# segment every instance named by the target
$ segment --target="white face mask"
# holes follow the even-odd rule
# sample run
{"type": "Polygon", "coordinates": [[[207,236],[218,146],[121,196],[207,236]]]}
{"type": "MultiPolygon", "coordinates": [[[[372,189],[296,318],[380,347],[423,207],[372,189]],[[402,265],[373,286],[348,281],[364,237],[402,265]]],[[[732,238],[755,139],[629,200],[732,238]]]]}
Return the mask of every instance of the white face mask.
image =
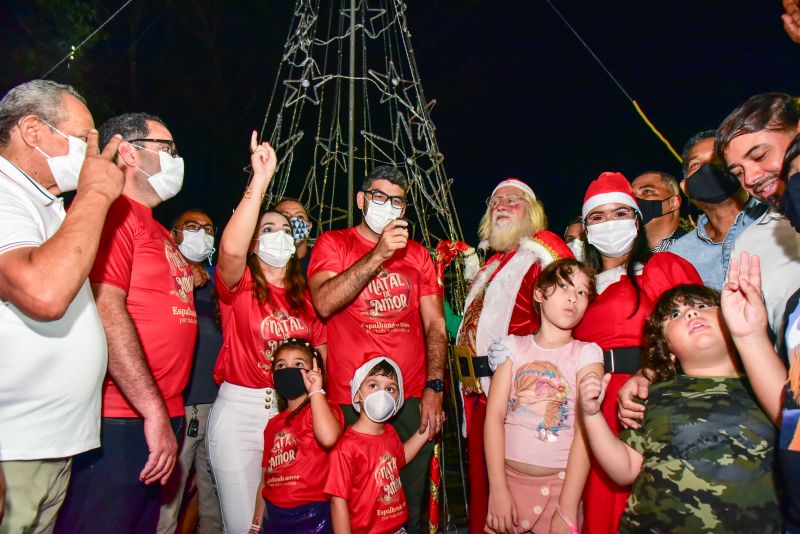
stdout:
{"type": "Polygon", "coordinates": [[[622,257],[630,251],[637,236],[638,232],[635,219],[626,219],[622,220],[613,220],[591,225],[586,227],[587,233],[587,240],[594,246],[605,256],[615,258],[622,257]]]}
{"type": "Polygon", "coordinates": [[[59,134],[68,139],[69,146],[69,150],[67,154],[63,156],[51,157],[38,147],[33,147],[47,158],[48,165],[54,177],[56,184],[62,193],[72,191],[77,189],[79,175],[85,156],[87,145],[84,141],[76,137],[69,135],[63,133],[45,121],[42,121],[59,134]]]}
{"type": "Polygon", "coordinates": [[[371,230],[377,234],[381,234],[385,226],[395,219],[399,218],[402,212],[402,208],[397,208],[392,206],[389,200],[383,204],[378,204],[371,200],[368,202],[369,206],[364,217],[366,223],[371,230]]]}
{"type": "Polygon", "coordinates": [[[280,231],[261,234],[258,239],[259,243],[257,254],[261,260],[273,267],[280,268],[284,267],[295,252],[295,246],[293,237],[288,233],[280,231]]]}
{"type": "Polygon", "coordinates": [[[215,250],[214,246],[214,236],[207,234],[204,230],[190,231],[185,229],[181,232],[183,236],[181,244],[178,247],[183,256],[194,262],[199,262],[203,261],[211,256],[215,250]]]}
{"type": "Polygon", "coordinates": [[[567,246],[573,253],[577,261],[583,261],[584,257],[584,247],[585,241],[576,239],[566,244],[567,246]]]}
{"type": "Polygon", "coordinates": [[[376,423],[381,423],[386,421],[394,415],[396,410],[396,403],[394,398],[385,390],[379,390],[368,395],[364,398],[363,403],[364,412],[370,420],[376,423]]]}
{"type": "Polygon", "coordinates": [[[160,171],[151,175],[139,168],[141,172],[148,176],[148,181],[163,202],[175,196],[181,189],[183,181],[184,171],[184,162],[182,158],[178,157],[172,157],[169,153],[162,151],[157,152],[140,146],[136,147],[159,155],[160,165],[160,171]]]}

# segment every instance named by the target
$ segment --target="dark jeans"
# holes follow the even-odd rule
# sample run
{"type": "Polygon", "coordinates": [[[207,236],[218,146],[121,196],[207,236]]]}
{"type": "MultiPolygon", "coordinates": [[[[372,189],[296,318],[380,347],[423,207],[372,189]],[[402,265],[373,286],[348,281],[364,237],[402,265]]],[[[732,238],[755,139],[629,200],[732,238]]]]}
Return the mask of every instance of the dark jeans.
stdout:
{"type": "Polygon", "coordinates": [[[290,532],[296,534],[333,534],[331,511],[330,501],[323,502],[315,502],[289,509],[275,506],[265,501],[265,508],[262,520],[260,534],[284,534],[290,532]]]}
{"type": "MultiPolygon", "coordinates": [[[[429,470],[430,462],[433,451],[433,442],[427,442],[413,460],[402,469],[400,475],[408,506],[409,518],[405,528],[409,534],[428,532],[427,524],[424,529],[420,524],[424,502],[429,482],[429,470]]],[[[406,399],[400,412],[391,420],[391,424],[397,432],[401,441],[405,441],[415,432],[419,429],[421,422],[419,407],[421,398],[411,398],[406,399]]],[[[346,426],[350,426],[359,418],[352,405],[341,405],[346,426]]]]}
{"type": "MultiPolygon", "coordinates": [[[[144,435],[144,420],[135,418],[103,418],[101,422],[101,447],[74,457],[72,476],[66,499],[59,513],[55,530],[57,534],[82,533],[150,534],[155,532],[159,515],[162,487],[159,481],[146,486],[139,479],[139,474],[147,461],[149,452],[144,435]]],[[[170,418],[171,424],[180,444],[182,437],[183,417],[170,418]]]]}

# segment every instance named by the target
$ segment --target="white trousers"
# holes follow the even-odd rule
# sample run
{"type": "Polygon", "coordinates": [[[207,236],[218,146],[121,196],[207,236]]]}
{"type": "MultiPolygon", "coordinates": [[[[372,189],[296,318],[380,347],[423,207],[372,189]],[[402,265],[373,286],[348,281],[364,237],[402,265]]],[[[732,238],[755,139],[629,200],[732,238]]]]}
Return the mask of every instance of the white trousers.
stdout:
{"type": "Polygon", "coordinates": [[[268,421],[278,413],[274,389],[269,388],[261,389],[248,388],[223,382],[209,417],[207,436],[210,463],[217,486],[223,522],[226,534],[247,534],[252,524],[257,490],[262,474],[262,461],[264,449],[263,433],[268,421]]]}

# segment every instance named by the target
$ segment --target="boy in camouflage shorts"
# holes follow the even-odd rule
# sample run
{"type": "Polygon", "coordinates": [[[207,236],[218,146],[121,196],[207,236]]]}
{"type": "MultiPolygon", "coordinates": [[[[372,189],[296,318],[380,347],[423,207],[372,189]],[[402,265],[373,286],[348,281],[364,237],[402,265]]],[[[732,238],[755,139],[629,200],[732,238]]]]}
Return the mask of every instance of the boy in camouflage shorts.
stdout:
{"type": "Polygon", "coordinates": [[[649,370],[656,384],[650,388],[645,419],[640,429],[627,429],[616,438],[598,410],[609,377],[586,376],[579,385],[581,405],[587,438],[596,459],[610,477],[619,484],[633,484],[632,492],[620,522],[620,532],[780,532],[781,522],[773,478],[773,452],[775,429],[756,403],[740,370],[731,338],[721,318],[719,294],[709,287],[683,285],[664,292],[646,324],[643,367],[649,370]]]}

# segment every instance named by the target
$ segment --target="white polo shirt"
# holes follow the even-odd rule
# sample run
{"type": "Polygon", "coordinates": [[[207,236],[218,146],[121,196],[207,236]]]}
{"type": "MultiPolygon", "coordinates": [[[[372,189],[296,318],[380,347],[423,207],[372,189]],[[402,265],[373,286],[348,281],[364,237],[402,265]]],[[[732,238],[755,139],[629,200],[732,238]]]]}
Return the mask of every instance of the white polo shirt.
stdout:
{"type": "MultiPolygon", "coordinates": [[[[100,443],[101,388],[107,365],[107,343],[88,281],[86,281],[60,320],[45,322],[31,319],[9,302],[0,300],[0,461],[42,459],[67,457],[98,447],[100,443]]],[[[56,232],[65,217],[63,200],[52,195],[5,158],[0,157],[0,255],[21,247],[38,247],[56,232]]],[[[40,284],[58,284],[59,272],[51,272],[40,284]]]]}
{"type": "Polygon", "coordinates": [[[735,243],[733,257],[738,259],[743,251],[760,257],[762,289],[767,310],[770,329],[775,333],[782,333],[782,322],[786,304],[791,295],[800,287],[800,234],[792,227],[787,218],[771,207],[762,217],[758,219],[742,232],[735,243]]]}

